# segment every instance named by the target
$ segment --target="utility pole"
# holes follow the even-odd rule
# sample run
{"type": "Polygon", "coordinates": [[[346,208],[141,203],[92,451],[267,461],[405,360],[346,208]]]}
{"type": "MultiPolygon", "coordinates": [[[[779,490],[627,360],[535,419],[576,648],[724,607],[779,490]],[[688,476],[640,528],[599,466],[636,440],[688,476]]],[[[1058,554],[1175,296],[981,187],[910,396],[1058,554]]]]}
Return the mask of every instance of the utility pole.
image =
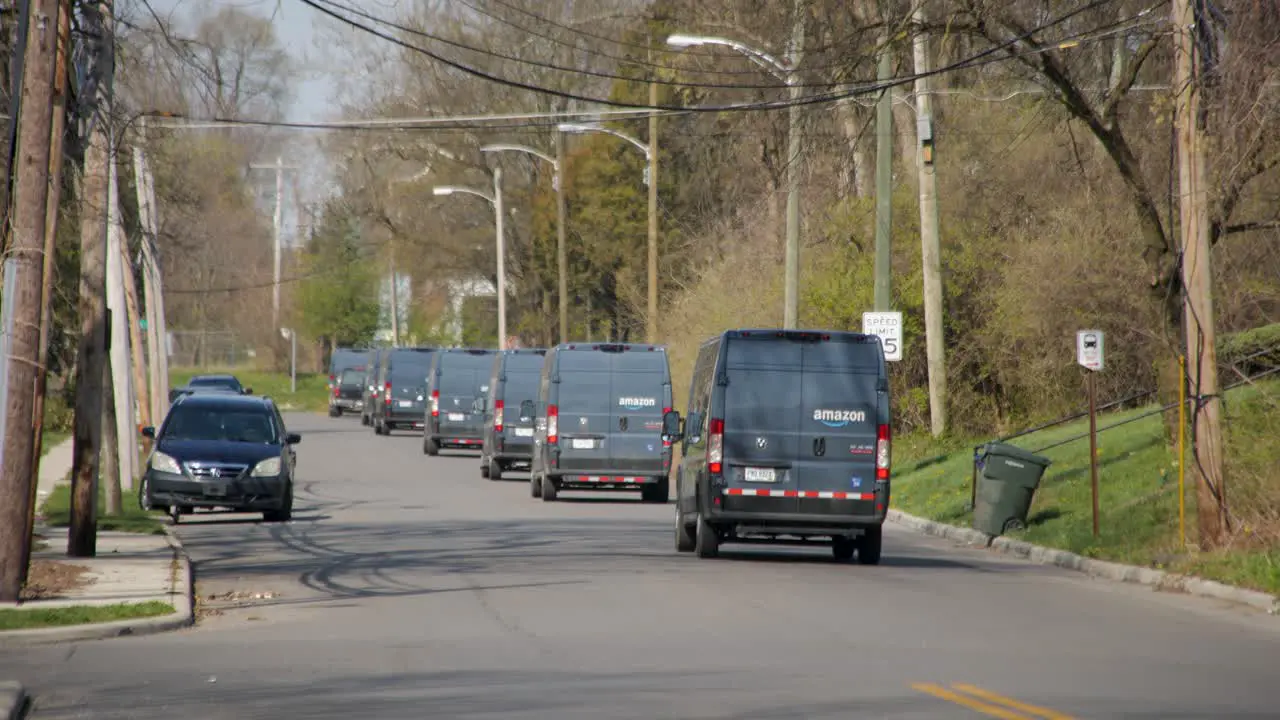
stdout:
{"type": "Polygon", "coordinates": [[[119,187],[117,167],[113,156],[108,170],[107,235],[107,306],[111,320],[108,327],[110,334],[108,342],[113,392],[107,399],[113,403],[109,417],[114,418],[116,445],[103,449],[116,451],[118,474],[105,474],[113,489],[118,484],[126,489],[132,489],[137,473],[138,460],[135,397],[133,389],[129,318],[124,278],[126,261],[124,246],[124,230],[120,215],[119,187]]]}
{"type": "Polygon", "coordinates": [[[274,243],[273,254],[273,284],[272,327],[279,328],[279,317],[282,251],[283,215],[284,175],[285,170],[298,170],[296,166],[284,166],[282,157],[278,155],[274,164],[251,164],[250,169],[267,169],[275,171],[275,198],[273,214],[274,243]]]}
{"type": "MultiPolygon", "coordinates": [[[[653,109],[658,103],[658,84],[651,79],[648,85],[648,94],[651,113],[648,119],[648,231],[646,343],[657,344],[658,292],[658,117],[653,109]]],[[[651,41],[649,55],[652,56],[651,41]]],[[[657,72],[655,67],[651,72],[657,72]]]]}
{"type": "Polygon", "coordinates": [[[1190,384],[1193,399],[1192,414],[1194,465],[1201,476],[1196,490],[1201,549],[1211,549],[1220,543],[1228,525],[1219,388],[1217,374],[1215,318],[1214,314],[1205,157],[1201,134],[1203,118],[1200,103],[1202,57],[1197,52],[1196,35],[1205,19],[1190,0],[1173,0],[1172,23],[1177,34],[1177,54],[1173,87],[1179,89],[1176,107],[1180,194],[1179,206],[1182,238],[1182,282],[1185,290],[1184,317],[1186,340],[1187,377],[1179,380],[1190,384]]]}
{"type": "MultiPolygon", "coordinates": [[[[139,427],[151,426],[151,405],[149,396],[147,370],[147,357],[142,337],[141,314],[137,285],[127,244],[122,249],[123,257],[122,261],[126,311],[128,320],[128,330],[133,388],[136,399],[139,427]]],[[[150,450],[150,443],[144,441],[144,451],[150,450]]]]}
{"type": "Polygon", "coordinates": [[[501,181],[502,175],[500,167],[495,167],[494,172],[494,202],[496,218],[497,279],[498,345],[498,349],[507,349],[505,258],[504,222],[505,218],[501,181]]]}
{"type": "Polygon", "coordinates": [[[794,15],[791,40],[789,44],[786,77],[791,103],[788,112],[788,150],[786,180],[788,188],[786,208],[786,230],[784,312],[784,329],[795,329],[798,324],[798,304],[800,225],[799,192],[801,152],[800,121],[802,90],[800,86],[799,65],[802,59],[805,34],[805,22],[806,0],[796,0],[794,4],[794,15]]]}
{"type": "Polygon", "coordinates": [[[105,74],[93,106],[94,112],[87,135],[80,203],[80,245],[79,312],[81,331],[76,362],[71,511],[67,555],[74,557],[93,557],[96,553],[96,532],[99,460],[102,437],[103,387],[109,352],[106,307],[106,265],[109,180],[109,167],[113,150],[110,128],[111,70],[114,66],[113,0],[100,0],[96,12],[88,15],[101,26],[98,66],[105,74]]]}
{"type": "Polygon", "coordinates": [[[568,301],[566,219],[567,214],[565,190],[567,170],[564,132],[556,130],[556,152],[557,156],[554,179],[556,183],[557,201],[557,251],[559,310],[559,340],[562,344],[568,341],[568,318],[567,305],[568,301]]]}
{"type": "Polygon", "coordinates": [[[399,323],[398,280],[395,258],[395,243],[393,231],[391,240],[388,245],[390,316],[392,343],[392,347],[398,347],[400,338],[399,323]]]}
{"type": "MultiPolygon", "coordinates": [[[[876,132],[877,146],[875,179],[876,185],[876,211],[874,277],[874,311],[892,310],[891,276],[892,272],[892,219],[893,93],[892,88],[884,87],[877,103],[876,132]]],[[[890,37],[886,34],[881,37],[882,46],[878,57],[877,80],[883,86],[892,79],[892,55],[890,51],[890,37]]]]}
{"type": "Polygon", "coordinates": [[[948,403],[944,329],[943,319],[944,307],[941,266],[931,101],[928,76],[931,66],[923,6],[918,4],[913,14],[916,26],[913,44],[918,137],[917,164],[919,175],[919,201],[923,272],[923,291],[932,436],[937,437],[946,432],[948,403]]]}
{"type": "MultiPolygon", "coordinates": [[[[53,113],[51,124],[48,198],[46,202],[44,249],[42,276],[39,355],[33,415],[33,466],[38,472],[39,460],[43,453],[43,424],[47,381],[48,349],[52,318],[53,279],[56,262],[56,238],[60,211],[66,115],[66,101],[68,77],[66,60],[69,47],[70,19],[71,15],[70,0],[59,0],[58,33],[54,80],[53,113]]],[[[31,541],[34,524],[34,512],[28,514],[27,532],[24,537],[23,582],[25,582],[30,563],[31,541]]],[[[34,510],[38,483],[33,481],[30,485],[31,507],[34,510]]]]}
{"type": "Polygon", "coordinates": [[[30,483],[35,482],[38,465],[34,453],[32,430],[28,424],[35,407],[34,396],[38,373],[44,241],[50,160],[55,66],[57,49],[58,0],[31,0],[22,83],[16,166],[10,170],[17,176],[11,218],[13,232],[7,253],[12,266],[13,331],[8,340],[9,357],[0,358],[5,375],[4,414],[12,422],[5,422],[0,444],[0,602],[17,602],[26,559],[28,514],[32,512],[30,483]]]}
{"type": "Polygon", "coordinates": [[[162,423],[168,408],[167,333],[163,315],[163,304],[158,261],[155,251],[157,221],[152,179],[142,146],[146,140],[146,116],[139,118],[140,138],[133,150],[135,180],[141,227],[144,233],[141,244],[143,291],[147,326],[148,366],[150,377],[151,417],[156,425],[162,423]]]}

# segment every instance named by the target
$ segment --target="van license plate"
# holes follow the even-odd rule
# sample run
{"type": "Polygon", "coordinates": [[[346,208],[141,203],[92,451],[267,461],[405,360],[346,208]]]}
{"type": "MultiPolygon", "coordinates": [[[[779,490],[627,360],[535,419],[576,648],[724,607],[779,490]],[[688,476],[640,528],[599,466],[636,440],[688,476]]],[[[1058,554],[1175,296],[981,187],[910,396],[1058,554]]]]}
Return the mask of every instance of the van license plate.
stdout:
{"type": "Polygon", "coordinates": [[[448,413],[448,421],[453,422],[461,422],[465,420],[464,414],[458,413],[448,413]]]}
{"type": "Polygon", "coordinates": [[[748,482],[765,482],[769,483],[776,482],[776,471],[772,468],[755,468],[749,467],[744,469],[745,479],[748,482]]]}
{"type": "Polygon", "coordinates": [[[402,400],[398,403],[400,407],[404,408],[407,407],[412,407],[414,401],[408,400],[402,400]]]}
{"type": "Polygon", "coordinates": [[[594,448],[594,440],[589,438],[576,438],[572,440],[572,447],[575,449],[590,449],[594,448]]]}
{"type": "Polygon", "coordinates": [[[515,428],[514,432],[516,437],[532,437],[533,433],[533,428],[515,428]]]}

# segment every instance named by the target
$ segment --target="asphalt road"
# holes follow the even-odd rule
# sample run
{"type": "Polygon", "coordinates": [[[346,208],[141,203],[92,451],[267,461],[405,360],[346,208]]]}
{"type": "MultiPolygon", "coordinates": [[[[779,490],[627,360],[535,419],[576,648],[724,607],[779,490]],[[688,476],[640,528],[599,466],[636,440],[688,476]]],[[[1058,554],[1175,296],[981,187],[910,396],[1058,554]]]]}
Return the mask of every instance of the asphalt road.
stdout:
{"type": "Polygon", "coordinates": [[[196,565],[202,616],[197,627],[172,634],[0,652],[0,676],[21,679],[38,699],[32,718],[481,718],[1011,718],[1275,718],[1280,701],[1280,619],[1204,601],[1106,582],[973,550],[889,526],[881,567],[835,564],[826,549],[747,547],[710,561],[673,551],[670,506],[643,505],[631,496],[549,503],[530,498],[525,474],[510,482],[482,480],[474,456],[425,458],[417,433],[378,437],[351,418],[291,416],[292,429],[301,432],[298,509],[292,524],[265,524],[250,516],[194,516],[179,528],[196,565]]]}

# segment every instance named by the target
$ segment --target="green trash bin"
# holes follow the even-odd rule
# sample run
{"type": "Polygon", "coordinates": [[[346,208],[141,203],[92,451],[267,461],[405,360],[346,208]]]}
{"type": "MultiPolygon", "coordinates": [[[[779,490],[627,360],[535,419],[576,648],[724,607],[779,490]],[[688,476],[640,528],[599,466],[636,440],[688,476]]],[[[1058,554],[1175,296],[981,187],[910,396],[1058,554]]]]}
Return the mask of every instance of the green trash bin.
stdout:
{"type": "Polygon", "coordinates": [[[1052,463],[1049,459],[1005,443],[993,442],[987,444],[981,457],[981,472],[979,476],[972,528],[992,536],[998,536],[1008,531],[1025,527],[1034,494],[1046,469],[1052,463]]]}

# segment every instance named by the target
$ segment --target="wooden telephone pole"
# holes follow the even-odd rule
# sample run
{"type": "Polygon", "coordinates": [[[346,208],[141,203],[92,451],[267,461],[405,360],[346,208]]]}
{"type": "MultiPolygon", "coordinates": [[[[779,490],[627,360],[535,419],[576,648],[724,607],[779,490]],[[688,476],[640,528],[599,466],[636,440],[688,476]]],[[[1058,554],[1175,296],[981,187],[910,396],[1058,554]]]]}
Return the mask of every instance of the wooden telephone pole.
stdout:
{"type": "Polygon", "coordinates": [[[5,408],[0,409],[6,417],[0,448],[0,603],[17,601],[26,564],[28,516],[32,511],[30,484],[35,481],[36,467],[32,429],[28,423],[33,415],[38,372],[44,242],[53,113],[54,76],[57,47],[58,0],[31,0],[21,92],[21,115],[18,121],[18,151],[14,169],[16,180],[12,216],[13,233],[7,261],[13,263],[12,296],[14,325],[7,358],[0,359],[6,378],[5,408]]]}
{"type": "Polygon", "coordinates": [[[1180,381],[1189,383],[1192,400],[1193,456],[1200,481],[1197,486],[1197,507],[1201,548],[1210,549],[1220,542],[1228,525],[1221,419],[1222,411],[1217,373],[1215,320],[1212,293],[1210,231],[1200,102],[1202,57],[1197,51],[1197,36],[1206,17],[1197,6],[1199,0],[1173,0],[1172,22],[1177,38],[1177,53],[1173,86],[1178,94],[1176,106],[1182,248],[1182,281],[1185,293],[1184,308],[1187,376],[1180,381]]]}

